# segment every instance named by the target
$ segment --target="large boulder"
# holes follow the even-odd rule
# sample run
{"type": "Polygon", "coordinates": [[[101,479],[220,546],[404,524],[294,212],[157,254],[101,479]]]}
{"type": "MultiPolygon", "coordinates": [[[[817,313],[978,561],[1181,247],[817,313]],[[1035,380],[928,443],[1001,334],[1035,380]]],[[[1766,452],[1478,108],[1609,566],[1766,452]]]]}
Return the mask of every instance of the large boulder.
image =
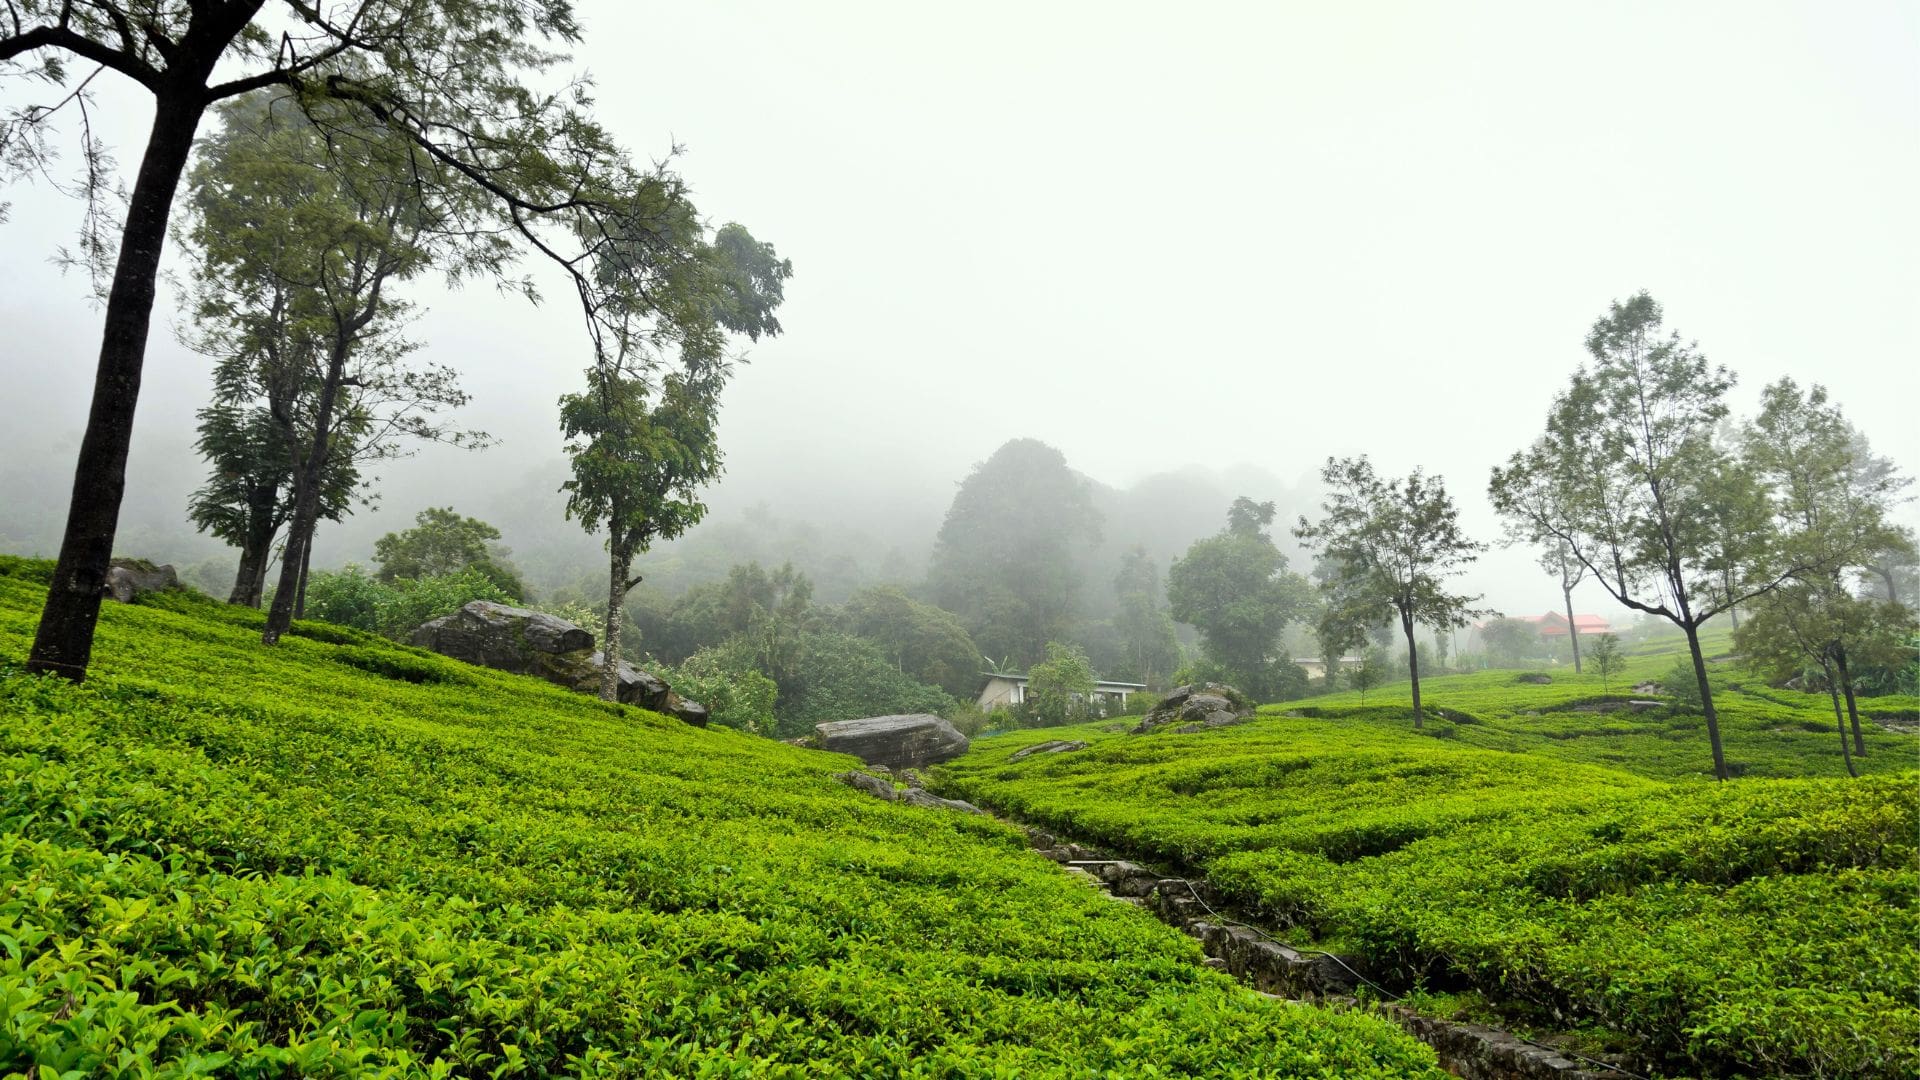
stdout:
{"type": "MultiPolygon", "coordinates": [[[[453,658],[502,671],[536,676],[584,694],[599,694],[605,658],[595,648],[592,633],[572,623],[549,614],[487,601],[473,601],[452,614],[424,623],[409,636],[409,643],[453,658]]],[[[679,697],[665,681],[620,659],[615,668],[617,701],[674,716],[698,728],[706,726],[709,711],[701,704],[679,697]]]]}
{"type": "Polygon", "coordinates": [[[1227,726],[1243,722],[1254,714],[1253,703],[1235,688],[1218,682],[1179,686],[1168,693],[1142,720],[1133,730],[1132,734],[1143,734],[1171,726],[1183,731],[1194,731],[1227,726]]]}
{"type": "Polygon", "coordinates": [[[103,596],[122,603],[132,603],[150,593],[178,590],[182,588],[173,565],[157,565],[145,559],[117,557],[110,560],[108,575],[103,590],[103,596]]]}
{"type": "Polygon", "coordinates": [[[906,714],[821,723],[815,726],[817,747],[825,751],[854,754],[870,765],[899,769],[930,765],[957,757],[968,749],[969,739],[943,718],[929,714],[906,714]]]}
{"type": "MultiPolygon", "coordinates": [[[[469,663],[518,674],[537,675],[581,690],[576,681],[586,666],[594,644],[592,633],[556,616],[488,601],[473,601],[451,614],[424,623],[409,636],[409,643],[469,663]]],[[[594,684],[597,689],[597,667],[594,684]]]]}

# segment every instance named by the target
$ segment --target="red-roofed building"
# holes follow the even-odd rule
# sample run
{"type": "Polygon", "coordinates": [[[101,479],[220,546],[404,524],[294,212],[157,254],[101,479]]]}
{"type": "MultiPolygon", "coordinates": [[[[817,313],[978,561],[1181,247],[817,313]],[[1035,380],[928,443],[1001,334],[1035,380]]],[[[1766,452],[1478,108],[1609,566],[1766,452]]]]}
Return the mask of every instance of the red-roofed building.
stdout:
{"type": "MultiPolygon", "coordinates": [[[[1534,624],[1542,638],[1556,638],[1568,635],[1567,617],[1557,612],[1550,612],[1539,616],[1516,616],[1518,620],[1534,624]]],[[[1611,633],[1612,629],[1606,618],[1589,614],[1576,614],[1574,618],[1578,633],[1583,636],[1611,633]]]]}

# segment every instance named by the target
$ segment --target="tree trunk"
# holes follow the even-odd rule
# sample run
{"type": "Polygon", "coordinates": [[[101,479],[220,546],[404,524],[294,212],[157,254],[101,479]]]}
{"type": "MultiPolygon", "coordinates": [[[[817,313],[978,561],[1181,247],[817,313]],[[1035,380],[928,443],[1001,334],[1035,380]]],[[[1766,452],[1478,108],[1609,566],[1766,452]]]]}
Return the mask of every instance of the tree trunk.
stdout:
{"type": "Polygon", "coordinates": [[[128,207],[115,271],[107,302],[94,389],[74,474],[69,509],[56,566],[27,663],[29,672],[54,673],[77,683],[85,679],[125,487],[125,473],[161,256],[171,207],[204,107],[197,97],[174,100],[160,96],[128,207]]]}
{"type": "Polygon", "coordinates": [[[309,530],[308,542],[303,549],[298,586],[293,615],[296,620],[305,618],[305,604],[310,571],[312,548],[312,533],[317,527],[317,518],[314,528],[309,530]]]}
{"type": "Polygon", "coordinates": [[[1717,716],[1713,702],[1702,649],[1699,643],[1697,625],[1687,624],[1682,627],[1685,632],[1708,730],[1716,779],[1724,781],[1729,778],[1717,716]]]}
{"type": "Polygon", "coordinates": [[[1882,567],[1877,566],[1869,568],[1884,580],[1887,588],[1887,599],[1889,603],[1899,603],[1898,599],[1893,570],[1891,566],[1882,567]]]}
{"type": "Polygon", "coordinates": [[[289,627],[303,591],[303,578],[318,517],[321,479],[330,450],[331,424],[341,386],[351,341],[339,335],[333,344],[325,380],[321,386],[314,419],[314,433],[305,457],[296,470],[293,502],[279,580],[262,637],[263,644],[274,645],[289,627]]]}
{"type": "Polygon", "coordinates": [[[1578,640],[1579,636],[1574,610],[1571,600],[1571,588],[1563,588],[1563,597],[1565,604],[1568,623],[1569,634],[1576,674],[1582,674],[1582,665],[1578,640]]]}
{"type": "Polygon", "coordinates": [[[618,666],[623,606],[632,556],[619,543],[610,543],[610,572],[609,589],[602,645],[601,699],[611,702],[618,701],[618,666]]]}
{"type": "Polygon", "coordinates": [[[240,562],[233,590],[228,602],[232,604],[258,608],[262,601],[266,571],[271,560],[272,544],[278,530],[275,519],[278,499],[278,485],[263,485],[248,493],[248,529],[241,546],[240,562]]]}
{"type": "Polygon", "coordinates": [[[1840,686],[1845,699],[1853,736],[1855,755],[1864,757],[1866,752],[1853,683],[1844,650],[1838,650],[1836,657],[1840,680],[1840,686]]]}
{"type": "Polygon", "coordinates": [[[1423,716],[1421,704],[1417,649],[1414,637],[1414,625],[1410,618],[1403,616],[1403,627],[1408,647],[1409,669],[1410,673],[1414,727],[1418,730],[1423,727],[1423,716]]]}
{"type": "Polygon", "coordinates": [[[1840,700],[1833,671],[1826,671],[1838,731],[1843,752],[1843,756],[1849,775],[1857,778],[1859,775],[1849,748],[1846,725],[1841,711],[1840,700]]]}

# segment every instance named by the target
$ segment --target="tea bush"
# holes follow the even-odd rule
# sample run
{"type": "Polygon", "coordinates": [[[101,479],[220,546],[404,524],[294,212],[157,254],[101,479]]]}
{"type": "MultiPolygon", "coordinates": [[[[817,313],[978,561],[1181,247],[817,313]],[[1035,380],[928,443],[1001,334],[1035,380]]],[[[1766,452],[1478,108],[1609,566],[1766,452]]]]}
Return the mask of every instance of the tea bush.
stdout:
{"type": "Polygon", "coordinates": [[[258,644],[259,613],[186,597],[103,609],[91,679],[81,688],[20,672],[43,593],[47,564],[0,558],[0,1073],[48,1077],[351,1076],[1012,1077],[1181,1076],[1440,1077],[1430,1052],[1380,1020],[1270,1002],[1199,966],[1197,946],[1143,913],[1102,897],[1029,852],[1017,831],[988,819],[879,803],[830,778],[851,760],[722,730],[700,730],[526,679],[478,669],[342,628],[258,644]]]}
{"type": "MultiPolygon", "coordinates": [[[[1746,763],[1747,780],[1707,781],[1702,717],[1661,706],[1642,712],[1583,712],[1616,704],[1593,679],[1556,673],[1549,685],[1516,684],[1512,672],[1483,672],[1422,683],[1436,714],[1416,733],[1406,703],[1339,695],[1280,706],[1252,724],[1210,732],[1132,736],[1097,725],[991,739],[940,770],[939,789],[1084,840],[1209,877],[1234,903],[1259,913],[1297,942],[1361,955],[1390,986],[1477,994],[1516,1026],[1598,1029],[1680,1075],[1902,1077],[1920,1076],[1920,866],[1920,784],[1913,738],[1872,730],[1865,779],[1846,780],[1831,713],[1774,692],[1747,694],[1735,669],[1714,672],[1730,754],[1746,763]],[[1088,750],[1008,761],[1010,753],[1044,738],[1087,740],[1088,750]]],[[[1652,652],[1637,659],[1636,682],[1672,659],[1652,652]]],[[[1900,701],[1866,700],[1866,711],[1901,709],[1900,701]]]]}

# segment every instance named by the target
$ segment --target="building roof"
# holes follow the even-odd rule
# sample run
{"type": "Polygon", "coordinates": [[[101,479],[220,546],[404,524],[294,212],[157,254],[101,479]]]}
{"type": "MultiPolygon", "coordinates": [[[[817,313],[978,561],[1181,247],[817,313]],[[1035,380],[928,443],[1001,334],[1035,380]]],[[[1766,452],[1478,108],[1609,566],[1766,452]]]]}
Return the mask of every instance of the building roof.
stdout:
{"type": "MultiPolygon", "coordinates": [[[[1111,688],[1133,690],[1146,690],[1146,684],[1114,681],[1110,680],[1096,680],[1095,684],[1096,688],[1111,688]]],[[[1017,674],[988,672],[980,672],[981,677],[989,679],[1002,679],[1023,683],[1029,681],[1029,676],[1017,674]]]]}

